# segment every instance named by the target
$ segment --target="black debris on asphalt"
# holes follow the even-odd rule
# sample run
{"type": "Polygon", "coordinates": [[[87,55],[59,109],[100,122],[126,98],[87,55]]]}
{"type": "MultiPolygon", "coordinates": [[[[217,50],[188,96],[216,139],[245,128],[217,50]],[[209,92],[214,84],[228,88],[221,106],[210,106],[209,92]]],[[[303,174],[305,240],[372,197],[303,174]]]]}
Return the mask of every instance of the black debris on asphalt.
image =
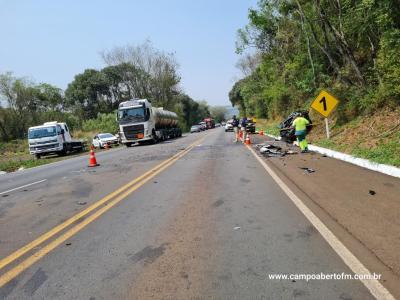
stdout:
{"type": "Polygon", "coordinates": [[[313,173],[316,171],[314,169],[306,167],[298,167],[303,170],[307,173],[313,173]]]}
{"type": "Polygon", "coordinates": [[[369,194],[373,196],[374,195],[377,193],[373,190],[369,190],[369,194]]]}

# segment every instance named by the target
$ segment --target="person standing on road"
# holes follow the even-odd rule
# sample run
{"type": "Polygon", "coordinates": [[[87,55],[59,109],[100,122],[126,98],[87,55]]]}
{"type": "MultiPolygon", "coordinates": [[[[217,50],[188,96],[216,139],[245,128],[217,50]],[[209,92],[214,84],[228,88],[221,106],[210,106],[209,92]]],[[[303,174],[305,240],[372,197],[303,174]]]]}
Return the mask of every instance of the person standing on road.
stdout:
{"type": "Polygon", "coordinates": [[[232,121],[231,125],[232,124],[235,136],[235,140],[234,141],[235,143],[239,141],[239,130],[238,132],[239,121],[236,117],[236,115],[234,115],[232,121]]]}
{"type": "Polygon", "coordinates": [[[242,138],[242,141],[244,144],[247,136],[246,125],[247,127],[247,120],[246,116],[244,116],[241,121],[242,138]]]}
{"type": "Polygon", "coordinates": [[[299,117],[296,117],[292,124],[295,130],[295,135],[299,144],[302,153],[304,153],[308,152],[308,144],[306,139],[307,131],[307,125],[311,124],[310,123],[307,119],[301,116],[297,116],[299,117]]]}

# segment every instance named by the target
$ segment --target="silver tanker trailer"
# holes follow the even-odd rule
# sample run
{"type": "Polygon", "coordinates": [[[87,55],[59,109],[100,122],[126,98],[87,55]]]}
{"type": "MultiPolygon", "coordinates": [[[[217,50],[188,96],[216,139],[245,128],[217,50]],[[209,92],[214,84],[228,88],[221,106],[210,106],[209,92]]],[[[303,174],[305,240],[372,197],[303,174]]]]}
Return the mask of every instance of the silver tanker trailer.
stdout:
{"type": "Polygon", "coordinates": [[[131,146],[133,143],[138,142],[150,141],[154,143],[158,141],[182,136],[182,132],[178,125],[178,117],[176,113],[159,108],[152,107],[151,103],[146,99],[140,99],[136,100],[130,100],[119,104],[117,121],[118,119],[121,140],[127,147],[131,146]]]}

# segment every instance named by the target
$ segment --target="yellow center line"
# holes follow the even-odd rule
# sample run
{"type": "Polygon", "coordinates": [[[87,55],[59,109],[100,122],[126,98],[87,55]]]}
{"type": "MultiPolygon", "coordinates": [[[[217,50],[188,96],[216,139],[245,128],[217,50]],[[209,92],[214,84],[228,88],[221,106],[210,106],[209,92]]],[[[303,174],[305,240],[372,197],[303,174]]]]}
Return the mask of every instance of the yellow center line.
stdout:
{"type": "MultiPolygon", "coordinates": [[[[51,229],[51,230],[40,236],[36,239],[12,253],[0,261],[0,270],[33,249],[60,232],[78,220],[84,217],[99,207],[128,189],[132,192],[130,188],[133,186],[136,187],[136,184],[141,181],[146,182],[151,178],[155,176],[154,174],[158,174],[160,170],[164,170],[166,166],[168,166],[180,158],[192,149],[206,137],[204,137],[189,145],[186,149],[179,152],[170,158],[164,161],[142,175],[136,178],[93,204],[81,212],[73,216],[67,220],[51,229]]],[[[79,224],[86,224],[84,221],[79,224]]],[[[126,197],[126,193],[122,194],[126,197]]]]}
{"type": "Polygon", "coordinates": [[[1,287],[13,279],[36,262],[53,250],[58,246],[77,233],[82,229],[95,220],[118,203],[124,199],[130,194],[142,186],[154,177],[173,164],[185,155],[199,143],[201,143],[204,138],[202,138],[181,152],[176,156],[165,164],[160,168],[156,170],[148,177],[142,181],[136,184],[108,203],[108,205],[101,208],[92,214],[80,223],[74,226],[38,251],[4,274],[0,278],[0,287],[1,287]]]}

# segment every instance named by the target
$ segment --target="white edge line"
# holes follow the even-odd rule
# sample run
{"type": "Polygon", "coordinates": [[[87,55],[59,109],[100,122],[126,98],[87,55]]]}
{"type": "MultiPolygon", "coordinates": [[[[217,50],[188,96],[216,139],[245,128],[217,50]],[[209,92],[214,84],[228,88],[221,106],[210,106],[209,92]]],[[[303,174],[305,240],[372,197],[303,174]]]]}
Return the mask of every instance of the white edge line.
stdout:
{"type": "Polygon", "coordinates": [[[17,187],[13,189],[8,190],[3,192],[0,192],[0,195],[15,191],[16,190],[26,187],[36,184],[42,183],[43,182],[48,180],[46,179],[45,179],[31,183],[18,187],[17,187]]]}
{"type": "MultiPolygon", "coordinates": [[[[400,178],[400,168],[393,166],[385,164],[381,164],[369,161],[368,159],[364,159],[340,152],[325,148],[309,144],[308,148],[311,150],[330,157],[347,162],[364,168],[391,176],[395,177],[400,178]]],[[[276,139],[282,139],[280,138],[266,133],[266,136],[276,139]]],[[[297,146],[297,141],[293,143],[297,146]]]]}
{"type": "MultiPolygon", "coordinates": [[[[248,148],[269,174],[297,207],[316,229],[351,270],[356,274],[372,274],[347,248],[326,226],[289,188],[278,176],[256,153],[249,145],[248,148]]],[[[394,296],[377,280],[373,279],[372,280],[360,279],[360,280],[376,299],[380,299],[395,300],[394,296]]]]}

